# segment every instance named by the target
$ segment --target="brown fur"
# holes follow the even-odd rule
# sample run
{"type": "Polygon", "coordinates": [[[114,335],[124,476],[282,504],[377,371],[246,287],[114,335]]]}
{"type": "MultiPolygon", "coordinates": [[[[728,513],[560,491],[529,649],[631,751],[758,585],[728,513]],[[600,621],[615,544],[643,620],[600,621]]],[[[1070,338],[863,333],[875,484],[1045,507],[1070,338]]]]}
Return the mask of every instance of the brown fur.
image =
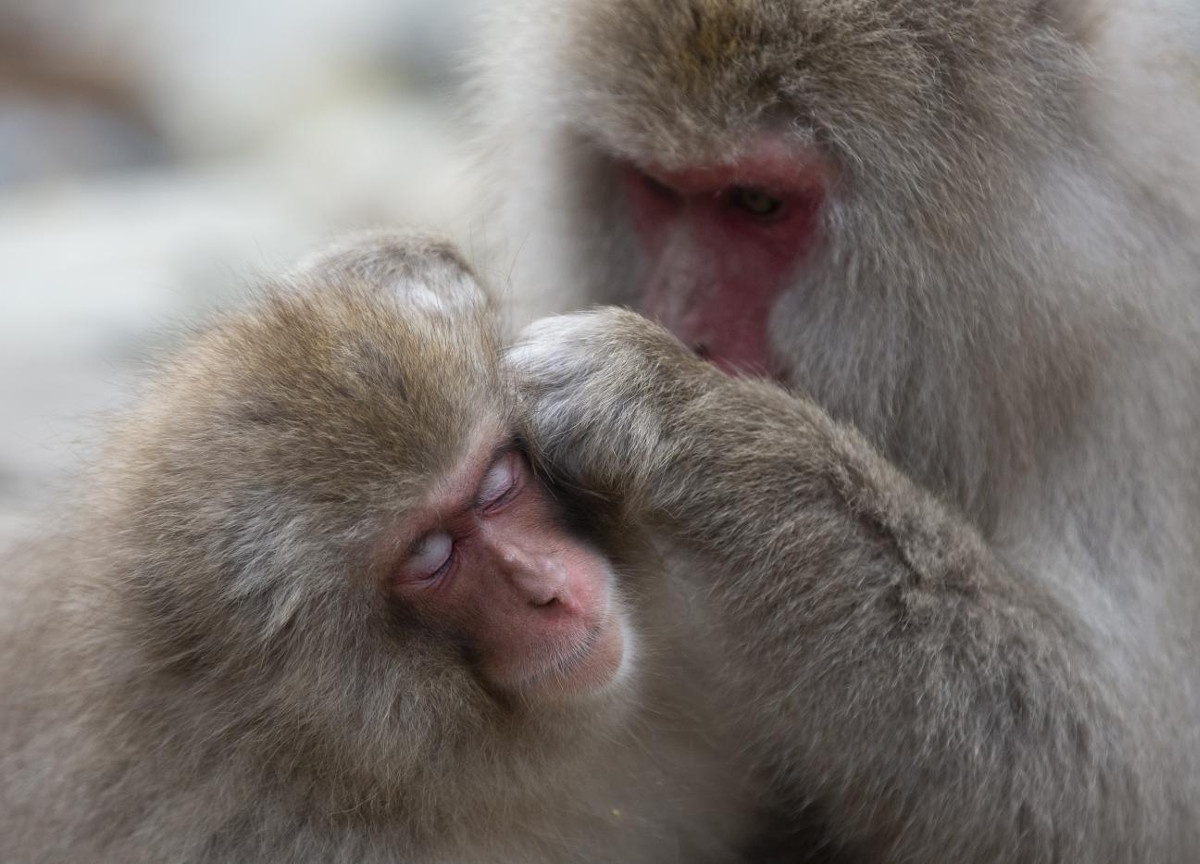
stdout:
{"type": "Polygon", "coordinates": [[[367,557],[373,536],[461,458],[467,433],[484,415],[511,416],[490,303],[448,245],[425,237],[368,237],[326,254],[307,270],[269,286],[245,311],[225,316],[199,334],[159,374],[102,455],[76,523],[55,539],[6,562],[0,736],[0,860],[7,862],[390,862],[730,860],[747,835],[754,805],[705,698],[703,644],[690,635],[681,599],[659,580],[646,580],[630,556],[619,587],[634,611],[641,660],[627,687],[603,701],[533,708],[500,700],[478,683],[459,649],[395,608],[367,557]]]}
{"type": "Polygon", "coordinates": [[[1133,4],[922,0],[757,0],[716,5],[698,0],[524,0],[498,15],[498,37],[482,78],[492,150],[517,257],[513,280],[552,309],[634,300],[646,270],[614,171],[618,159],[673,168],[732,159],[755,133],[776,134],[836,166],[815,247],[771,312],[769,346],[789,388],[724,379],[662,347],[662,337],[615,313],[540,325],[520,358],[535,394],[529,413],[560,469],[642,497],[685,574],[710,589],[727,653],[730,686],[751,706],[745,724],[795,797],[820,803],[836,838],[873,861],[1190,861],[1200,855],[1200,583],[1200,255],[1194,139],[1200,108],[1186,82],[1200,64],[1136,54],[1142,45],[1178,58],[1197,32],[1184,4],[1138,13],[1133,4]]]}

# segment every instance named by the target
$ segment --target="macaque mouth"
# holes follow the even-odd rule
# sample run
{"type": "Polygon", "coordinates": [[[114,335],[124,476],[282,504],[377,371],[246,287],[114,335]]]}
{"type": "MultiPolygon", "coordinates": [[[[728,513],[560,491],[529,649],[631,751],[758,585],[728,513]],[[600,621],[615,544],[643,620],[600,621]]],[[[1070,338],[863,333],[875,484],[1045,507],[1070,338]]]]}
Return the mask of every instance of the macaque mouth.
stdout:
{"type": "Polygon", "coordinates": [[[727,375],[738,377],[750,377],[771,379],[781,384],[787,383],[783,373],[761,364],[750,365],[715,354],[706,344],[698,343],[691,346],[692,353],[699,359],[710,363],[727,375]]]}
{"type": "Polygon", "coordinates": [[[542,668],[525,677],[517,686],[522,689],[532,688],[556,692],[567,697],[587,696],[600,693],[620,677],[620,671],[624,668],[626,647],[621,623],[617,615],[609,614],[601,619],[574,645],[554,658],[542,668]]]}

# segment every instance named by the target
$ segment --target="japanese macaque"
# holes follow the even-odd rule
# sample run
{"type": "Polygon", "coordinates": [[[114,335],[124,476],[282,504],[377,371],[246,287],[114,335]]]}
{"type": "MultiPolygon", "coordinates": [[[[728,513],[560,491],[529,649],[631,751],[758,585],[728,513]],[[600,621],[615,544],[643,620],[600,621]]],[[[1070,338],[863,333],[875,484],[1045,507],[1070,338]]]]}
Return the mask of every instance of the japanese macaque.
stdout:
{"type": "Polygon", "coordinates": [[[709,597],[728,703],[741,707],[741,728],[798,812],[813,804],[834,843],[865,860],[895,862],[1180,862],[1200,860],[1200,213],[1199,21],[1190,4],[1038,0],[521,0],[502,6],[480,87],[515,260],[513,283],[560,310],[603,301],[635,307],[676,337],[627,312],[598,311],[537,324],[516,354],[532,438],[566,481],[628,499],[632,519],[650,521],[674,571],[709,597]]]}
{"type": "Polygon", "coordinates": [[[603,531],[603,508],[580,509],[533,474],[523,448],[490,302],[449,246],[430,238],[372,236],[345,244],[198,334],[164,369],[116,434],[80,499],[79,522],[62,537],[5,563],[0,628],[0,861],[29,862],[695,862],[735,860],[756,832],[757,804],[714,710],[703,670],[717,665],[686,616],[687,597],[674,597],[635,534],[603,531]]]}

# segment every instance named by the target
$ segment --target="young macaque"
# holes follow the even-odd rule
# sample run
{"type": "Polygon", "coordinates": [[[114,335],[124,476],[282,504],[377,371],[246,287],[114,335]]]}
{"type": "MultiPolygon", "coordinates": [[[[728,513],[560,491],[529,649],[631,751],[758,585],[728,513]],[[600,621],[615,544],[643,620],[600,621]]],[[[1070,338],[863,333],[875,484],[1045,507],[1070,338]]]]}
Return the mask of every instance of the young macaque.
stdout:
{"type": "Polygon", "coordinates": [[[45,862],[699,862],[735,860],[755,825],[756,803],[710,699],[703,671],[714,663],[673,585],[654,575],[648,550],[546,486],[530,465],[503,368],[494,310],[453,249],[435,238],[370,236],[339,247],[200,333],[164,368],[102,454],[63,535],[5,563],[0,641],[0,861],[45,862]]]}

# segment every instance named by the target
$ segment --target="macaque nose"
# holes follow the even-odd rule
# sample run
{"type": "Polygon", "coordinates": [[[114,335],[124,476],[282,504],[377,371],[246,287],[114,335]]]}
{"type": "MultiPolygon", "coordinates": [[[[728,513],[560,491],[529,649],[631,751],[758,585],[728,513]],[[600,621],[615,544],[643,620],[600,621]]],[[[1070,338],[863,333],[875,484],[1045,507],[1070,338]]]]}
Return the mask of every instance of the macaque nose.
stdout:
{"type": "Polygon", "coordinates": [[[533,606],[549,606],[564,600],[568,573],[566,566],[554,556],[548,556],[515,543],[505,543],[496,550],[500,560],[500,567],[510,586],[533,606]]]}

